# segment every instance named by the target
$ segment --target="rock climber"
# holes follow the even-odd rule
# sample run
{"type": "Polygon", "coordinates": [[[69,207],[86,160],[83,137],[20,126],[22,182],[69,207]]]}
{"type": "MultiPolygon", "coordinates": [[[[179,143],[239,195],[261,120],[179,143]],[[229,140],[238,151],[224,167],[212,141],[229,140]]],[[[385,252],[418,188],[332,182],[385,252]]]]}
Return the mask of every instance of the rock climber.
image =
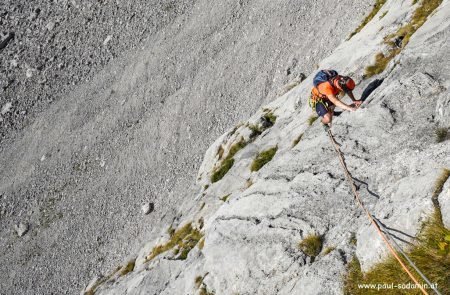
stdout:
{"type": "Polygon", "coordinates": [[[352,92],[355,87],[355,83],[354,80],[347,76],[341,76],[334,70],[321,70],[316,75],[313,81],[314,87],[313,87],[309,101],[309,105],[316,111],[319,117],[321,117],[321,121],[324,125],[325,131],[329,128],[332,120],[335,106],[345,110],[352,111],[356,111],[363,101],[359,100],[356,100],[352,92]],[[345,104],[341,100],[346,94],[352,99],[353,104],[349,105],[345,104]]]}

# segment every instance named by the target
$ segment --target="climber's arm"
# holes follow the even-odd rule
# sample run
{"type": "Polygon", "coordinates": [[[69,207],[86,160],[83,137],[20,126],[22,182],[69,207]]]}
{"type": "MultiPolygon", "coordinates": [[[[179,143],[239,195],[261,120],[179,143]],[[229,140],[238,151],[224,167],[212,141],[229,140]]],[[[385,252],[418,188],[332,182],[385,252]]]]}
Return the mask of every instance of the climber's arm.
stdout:
{"type": "Polygon", "coordinates": [[[334,95],[330,94],[331,95],[327,95],[327,98],[336,106],[340,108],[345,110],[352,111],[356,110],[356,108],[352,107],[347,105],[341,101],[334,95]]]}
{"type": "Polygon", "coordinates": [[[357,100],[354,96],[352,91],[348,91],[347,93],[352,100],[354,104],[356,107],[360,106],[362,102],[361,100],[357,100]]]}

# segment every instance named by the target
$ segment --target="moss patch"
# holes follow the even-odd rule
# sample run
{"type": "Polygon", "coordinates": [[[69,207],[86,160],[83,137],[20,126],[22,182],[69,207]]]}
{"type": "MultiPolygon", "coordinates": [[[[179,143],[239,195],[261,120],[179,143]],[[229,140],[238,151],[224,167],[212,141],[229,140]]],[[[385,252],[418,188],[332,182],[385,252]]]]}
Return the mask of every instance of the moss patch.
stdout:
{"type": "Polygon", "coordinates": [[[292,144],[292,148],[294,147],[299,143],[303,136],[303,133],[301,134],[294,140],[292,144]]]}
{"type": "Polygon", "coordinates": [[[221,201],[226,202],[231,194],[228,194],[220,198],[221,201]]]}
{"type": "Polygon", "coordinates": [[[116,269],[106,276],[105,276],[100,279],[88,290],[83,294],[85,295],[94,295],[97,289],[103,284],[110,280],[122,267],[118,266],[116,269]]]}
{"type": "Polygon", "coordinates": [[[215,293],[209,290],[208,290],[207,286],[203,284],[204,285],[200,288],[199,293],[199,295],[214,295],[215,293]]]}
{"type": "Polygon", "coordinates": [[[308,118],[307,122],[310,127],[318,118],[318,116],[312,115],[308,118]]]}
{"type": "Polygon", "coordinates": [[[259,170],[265,165],[272,160],[272,159],[276,153],[278,148],[277,146],[274,147],[264,151],[257,155],[257,156],[252,163],[250,168],[252,172],[253,171],[257,171],[259,170]]]}
{"type": "Polygon", "coordinates": [[[222,179],[226,174],[232,167],[234,164],[234,158],[230,158],[222,161],[219,167],[215,170],[214,171],[211,177],[211,182],[214,183],[222,179]]]}
{"type": "Polygon", "coordinates": [[[365,79],[382,72],[383,72],[388,64],[395,56],[399,54],[404,47],[408,44],[411,37],[425,22],[430,14],[442,3],[442,0],[422,0],[414,12],[411,21],[407,24],[398,29],[396,33],[386,36],[385,41],[389,48],[387,54],[377,53],[374,64],[366,68],[365,75],[365,79]]]}
{"type": "Polygon", "coordinates": [[[265,113],[263,117],[273,125],[275,124],[277,118],[273,113],[272,111],[269,111],[265,113]]]}
{"type": "Polygon", "coordinates": [[[241,140],[230,147],[230,149],[227,156],[226,157],[221,163],[213,172],[211,176],[211,182],[216,182],[222,179],[226,174],[232,167],[234,163],[234,155],[248,144],[242,137],[241,140]]]}
{"type": "Polygon", "coordinates": [[[323,253],[324,255],[328,255],[330,253],[335,250],[335,247],[331,246],[332,247],[328,247],[324,249],[323,253]]]}
{"type": "MultiPolygon", "coordinates": [[[[440,212],[439,207],[439,203],[438,198],[443,189],[443,187],[447,180],[449,179],[450,175],[450,169],[443,169],[440,175],[436,181],[434,185],[434,190],[432,196],[432,201],[435,207],[438,211],[439,214],[440,212]]],[[[441,219],[443,218],[441,217],[440,217],[441,219]]]]}
{"type": "Polygon", "coordinates": [[[146,258],[146,262],[165,252],[176,247],[177,247],[177,254],[180,254],[175,258],[183,260],[186,259],[188,254],[197,244],[204,235],[197,229],[193,227],[191,223],[189,223],[174,232],[169,241],[164,244],[154,247],[151,252],[146,258]]]}
{"type": "Polygon", "coordinates": [[[205,242],[205,238],[204,237],[199,241],[198,246],[201,251],[204,247],[205,242]]]}
{"type": "MultiPolygon", "coordinates": [[[[444,227],[441,220],[439,219],[440,213],[437,209],[436,212],[424,223],[421,231],[418,236],[417,243],[406,252],[407,254],[416,265],[428,278],[433,283],[437,283],[439,291],[443,294],[450,294],[450,286],[448,283],[450,279],[450,240],[450,230],[444,227]]],[[[382,262],[375,265],[366,273],[362,273],[359,261],[355,258],[349,263],[347,275],[344,282],[344,294],[381,294],[375,289],[368,289],[358,288],[358,284],[405,284],[412,283],[409,277],[401,268],[396,259],[391,256],[382,262]]],[[[382,294],[421,294],[419,289],[406,290],[396,289],[385,289],[382,294]]],[[[416,278],[421,278],[416,274],[416,278]]],[[[414,273],[416,271],[409,269],[414,273]]]]}
{"type": "Polygon", "coordinates": [[[367,67],[366,66],[365,73],[365,77],[367,78],[382,73],[385,69],[392,58],[396,56],[401,50],[398,48],[394,50],[390,52],[390,54],[386,56],[382,53],[378,53],[375,57],[375,62],[374,64],[367,67]]]}
{"type": "Polygon", "coordinates": [[[369,23],[382,7],[385,4],[386,0],[377,0],[372,9],[372,10],[366,17],[363,21],[354,32],[352,32],[347,40],[351,39],[352,37],[358,33],[369,23]]]}
{"type": "Polygon", "coordinates": [[[195,282],[194,280],[196,288],[200,288],[200,287],[203,282],[203,276],[198,276],[195,278],[195,282]]]}
{"type": "Polygon", "coordinates": [[[123,276],[133,271],[134,269],[136,260],[134,259],[132,260],[130,260],[126,265],[121,268],[120,275],[123,276]]]}
{"type": "Polygon", "coordinates": [[[448,139],[448,128],[437,128],[435,131],[436,138],[436,142],[439,143],[440,143],[448,139]]]}
{"type": "Polygon", "coordinates": [[[251,131],[250,138],[252,138],[252,139],[261,134],[264,130],[260,127],[256,125],[252,124],[249,124],[248,127],[251,131]]]}
{"type": "Polygon", "coordinates": [[[437,198],[442,191],[445,183],[449,178],[450,176],[450,169],[443,169],[443,170],[438,178],[435,183],[434,188],[433,194],[433,198],[437,198]]]}
{"type": "Polygon", "coordinates": [[[319,255],[321,251],[322,247],[322,239],[320,236],[316,235],[309,235],[298,244],[300,250],[301,250],[307,255],[311,257],[315,257],[319,255]]]}

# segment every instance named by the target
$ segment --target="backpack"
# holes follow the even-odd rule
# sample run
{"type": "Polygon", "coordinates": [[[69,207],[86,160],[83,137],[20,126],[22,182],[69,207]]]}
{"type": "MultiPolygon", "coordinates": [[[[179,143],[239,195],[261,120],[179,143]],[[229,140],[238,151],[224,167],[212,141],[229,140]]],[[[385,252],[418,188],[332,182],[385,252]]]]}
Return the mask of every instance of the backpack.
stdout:
{"type": "Polygon", "coordinates": [[[324,82],[325,82],[329,81],[338,75],[337,71],[333,70],[320,70],[315,76],[313,80],[314,87],[318,88],[317,87],[318,85],[324,82]]]}

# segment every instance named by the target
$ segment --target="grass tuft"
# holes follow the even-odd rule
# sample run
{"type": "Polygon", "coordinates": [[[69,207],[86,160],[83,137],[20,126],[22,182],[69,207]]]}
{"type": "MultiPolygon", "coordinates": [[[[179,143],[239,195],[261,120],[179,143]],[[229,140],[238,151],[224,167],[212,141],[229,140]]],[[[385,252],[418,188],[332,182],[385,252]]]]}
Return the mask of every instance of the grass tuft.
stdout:
{"type": "Polygon", "coordinates": [[[321,236],[315,235],[309,235],[298,244],[300,250],[301,250],[307,255],[311,257],[315,257],[319,255],[321,251],[323,242],[321,236]]]}
{"type": "Polygon", "coordinates": [[[436,181],[434,186],[434,190],[432,196],[433,199],[437,199],[440,193],[442,192],[443,188],[444,185],[449,178],[450,176],[450,169],[443,169],[443,170],[440,175],[436,181]]]}
{"type": "Polygon", "coordinates": [[[205,238],[204,237],[199,241],[198,246],[201,251],[204,247],[205,242],[205,238]]]}
{"type": "Polygon", "coordinates": [[[213,172],[211,176],[211,182],[213,183],[218,181],[221,180],[232,167],[234,163],[234,155],[248,144],[242,137],[241,140],[230,147],[230,149],[227,156],[226,157],[221,163],[218,168],[216,168],[213,172]]]}
{"type": "Polygon", "coordinates": [[[248,127],[251,131],[250,137],[251,139],[256,138],[254,137],[261,135],[264,130],[257,125],[251,124],[249,125],[248,126],[248,127]]]}
{"type": "Polygon", "coordinates": [[[336,249],[336,247],[332,246],[325,248],[323,252],[324,255],[327,255],[336,249]]]}
{"type": "Polygon", "coordinates": [[[357,234],[353,233],[352,234],[349,241],[350,244],[356,246],[357,244],[357,240],[356,235],[357,234]]]}
{"type": "Polygon", "coordinates": [[[189,223],[174,232],[169,241],[164,244],[156,246],[152,249],[151,253],[146,257],[146,261],[149,261],[159,255],[175,247],[178,247],[178,250],[179,256],[175,258],[183,260],[186,259],[188,254],[197,244],[201,239],[203,235],[199,230],[193,227],[191,223],[189,223]]]}
{"type": "MultiPolygon", "coordinates": [[[[440,213],[438,209],[424,224],[421,231],[418,236],[417,243],[405,252],[416,265],[428,278],[433,284],[436,283],[439,290],[442,294],[450,294],[450,286],[448,283],[450,279],[450,240],[450,230],[444,227],[439,217],[440,213]]],[[[349,263],[348,272],[344,282],[344,294],[350,294],[354,295],[365,294],[379,294],[376,289],[373,290],[358,288],[358,284],[405,284],[412,283],[409,277],[401,268],[398,262],[391,255],[388,258],[372,267],[367,273],[362,273],[359,261],[356,257],[349,263]]],[[[420,289],[385,289],[382,294],[420,294],[420,289]]],[[[421,278],[416,273],[415,277],[421,278]]],[[[414,274],[414,270],[410,269],[414,274]]]]}
{"type": "Polygon", "coordinates": [[[388,12],[389,11],[386,11],[382,13],[379,18],[380,19],[384,18],[388,12]]]}
{"type": "Polygon", "coordinates": [[[448,139],[448,128],[437,128],[435,132],[436,138],[436,142],[439,143],[440,143],[448,139]]]}
{"type": "Polygon", "coordinates": [[[199,293],[199,295],[214,295],[215,293],[211,291],[208,290],[206,285],[204,285],[200,288],[199,293]]]}
{"type": "Polygon", "coordinates": [[[219,160],[222,159],[224,151],[223,147],[224,146],[220,145],[217,152],[218,158],[219,160]]]}
{"type": "Polygon", "coordinates": [[[385,4],[386,0],[377,0],[373,7],[371,12],[366,17],[363,21],[354,32],[351,33],[347,40],[351,39],[352,37],[358,33],[369,23],[382,7],[385,4]]]}
{"type": "MultiPolygon", "coordinates": [[[[397,52],[395,53],[391,52],[390,54],[386,56],[382,53],[380,51],[375,57],[375,62],[374,64],[367,67],[366,67],[365,71],[365,75],[364,77],[368,78],[381,73],[384,71],[388,64],[394,56],[398,54],[397,52]]],[[[400,48],[399,49],[394,50],[400,52],[400,48]]]]}
{"type": "Polygon", "coordinates": [[[265,165],[272,160],[272,159],[276,153],[278,148],[277,146],[274,147],[264,151],[257,155],[252,164],[250,169],[252,170],[250,171],[257,171],[259,170],[265,165]]]}
{"type": "Polygon", "coordinates": [[[371,77],[384,71],[388,64],[395,56],[399,54],[404,47],[408,44],[411,37],[425,22],[430,14],[442,3],[442,0],[422,0],[414,12],[411,21],[398,29],[396,33],[386,36],[385,42],[389,47],[389,52],[386,56],[382,53],[378,53],[375,58],[375,64],[367,67],[365,71],[365,78],[371,77]]]}
{"type": "Polygon", "coordinates": [[[121,268],[120,273],[121,276],[124,276],[129,273],[133,271],[135,267],[135,265],[136,259],[132,259],[134,260],[130,260],[126,265],[121,268]]]}
{"type": "Polygon", "coordinates": [[[221,201],[226,202],[231,194],[228,194],[220,198],[221,201]]]}
{"type": "Polygon", "coordinates": [[[320,117],[313,115],[311,115],[308,119],[307,121],[309,126],[310,126],[320,117]]]}
{"type": "Polygon", "coordinates": [[[277,117],[272,113],[274,112],[270,111],[266,113],[265,113],[263,117],[273,125],[275,124],[277,117]]]}
{"type": "Polygon", "coordinates": [[[252,141],[264,131],[269,128],[271,128],[275,123],[277,118],[278,117],[274,115],[272,110],[266,108],[262,110],[265,112],[263,116],[261,118],[263,121],[262,125],[256,124],[258,125],[252,124],[248,124],[247,127],[251,130],[250,139],[252,141]]]}
{"type": "Polygon", "coordinates": [[[232,167],[234,163],[234,158],[229,158],[224,160],[223,160],[218,168],[215,170],[214,171],[211,177],[211,182],[214,183],[222,179],[226,174],[232,167]]]}
{"type": "Polygon", "coordinates": [[[203,203],[200,205],[199,211],[200,211],[205,207],[206,203],[205,202],[201,202],[203,203]]]}
{"type": "Polygon", "coordinates": [[[200,288],[200,287],[203,282],[203,276],[198,276],[195,278],[195,282],[194,280],[196,288],[200,288]]]}
{"type": "Polygon", "coordinates": [[[292,148],[294,147],[299,143],[303,136],[303,133],[301,134],[293,141],[292,148]]]}
{"type": "Polygon", "coordinates": [[[174,235],[175,231],[175,230],[172,226],[171,224],[167,230],[168,235],[171,237],[174,235]]]}
{"type": "Polygon", "coordinates": [[[115,274],[119,271],[120,271],[121,267],[119,266],[109,274],[108,275],[103,277],[96,282],[91,288],[84,293],[84,295],[94,295],[97,289],[98,288],[103,284],[112,279],[115,274]]]}

